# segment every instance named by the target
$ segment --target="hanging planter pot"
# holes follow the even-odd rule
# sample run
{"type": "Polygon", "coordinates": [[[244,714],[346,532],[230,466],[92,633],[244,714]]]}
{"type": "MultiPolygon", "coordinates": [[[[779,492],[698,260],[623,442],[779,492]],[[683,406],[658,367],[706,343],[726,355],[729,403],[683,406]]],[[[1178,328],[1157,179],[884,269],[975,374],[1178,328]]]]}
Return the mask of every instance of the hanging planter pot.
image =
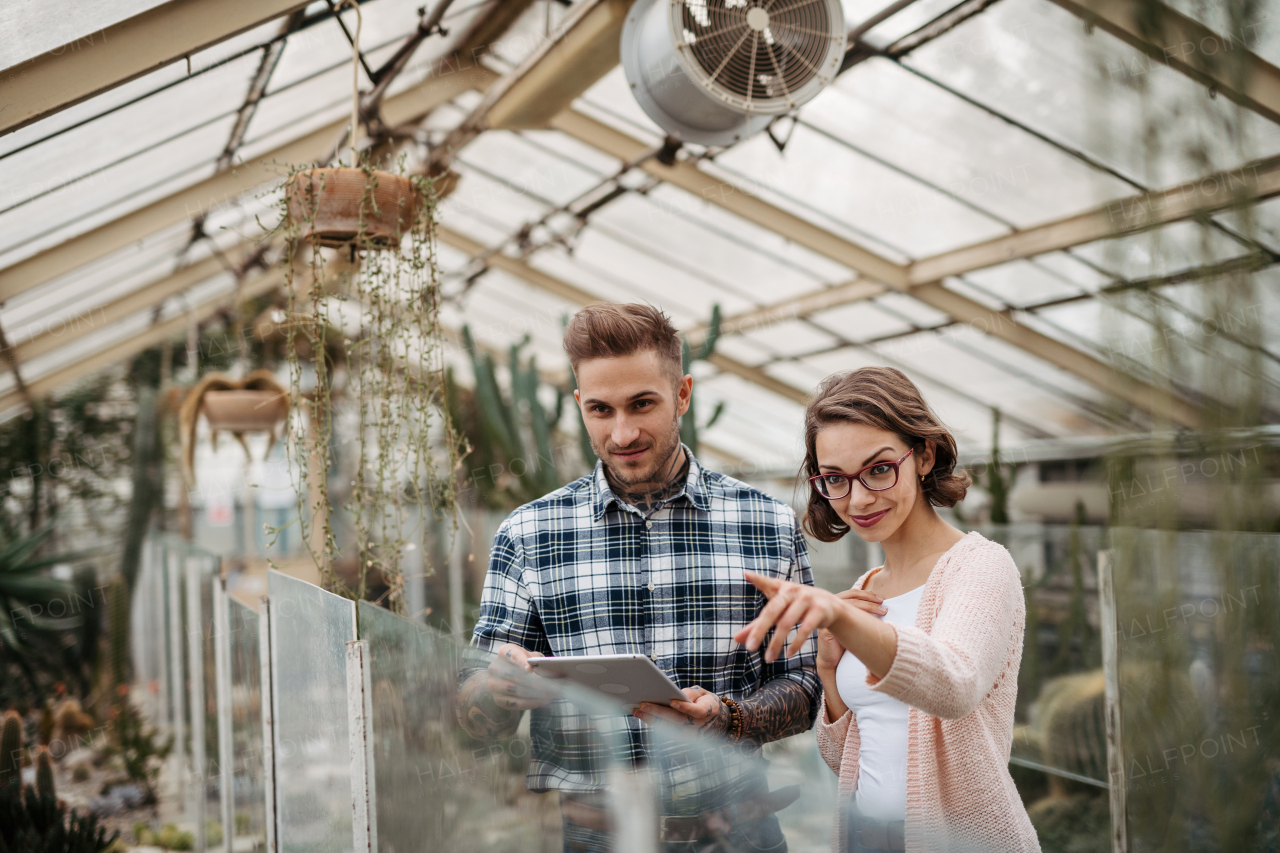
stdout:
{"type": "Polygon", "coordinates": [[[277,423],[283,420],[288,410],[287,397],[280,392],[269,390],[236,389],[232,390],[207,390],[203,398],[201,412],[207,419],[212,430],[236,433],[272,431],[277,423]]]}
{"type": "Polygon", "coordinates": [[[357,0],[343,0],[336,8],[338,12],[349,5],[357,12],[358,26],[352,42],[353,56],[352,104],[350,130],[351,165],[303,170],[291,176],[284,185],[286,226],[296,230],[297,238],[322,246],[398,250],[404,237],[414,229],[421,212],[427,205],[425,189],[422,183],[406,176],[362,166],[357,144],[359,124],[359,91],[358,87],[359,45],[362,18],[357,0]]]}
{"type": "Polygon", "coordinates": [[[185,397],[179,409],[179,425],[182,448],[182,468],[188,484],[195,485],[194,454],[198,418],[203,414],[209,424],[215,449],[219,432],[230,432],[249,453],[244,437],[245,433],[266,432],[270,438],[268,452],[276,440],[277,426],[283,425],[287,418],[289,409],[289,394],[269,370],[257,370],[242,379],[236,379],[220,372],[205,375],[185,397]]]}
{"type": "Polygon", "coordinates": [[[435,250],[437,205],[442,192],[456,184],[456,175],[418,172],[406,175],[376,169],[358,147],[360,97],[358,87],[361,12],[356,0],[334,1],[335,13],[351,6],[356,16],[352,62],[350,154],[331,167],[306,166],[290,173],[279,187],[277,233],[285,239],[285,307],[256,324],[264,337],[279,338],[289,362],[289,395],[299,416],[286,419],[300,532],[326,589],[355,599],[373,597],[389,609],[405,613],[404,553],[413,547],[420,513],[430,512],[441,518],[453,508],[454,473],[460,450],[444,404],[443,338],[439,322],[441,276],[435,250]],[[350,542],[337,542],[331,517],[338,504],[347,512],[344,523],[354,534],[350,542]],[[317,251],[321,247],[350,249],[346,251],[317,251]]]}
{"type": "Polygon", "coordinates": [[[398,249],[404,236],[412,230],[423,202],[423,192],[411,178],[384,171],[342,167],[307,170],[296,174],[287,183],[285,189],[289,223],[299,229],[299,238],[332,248],[355,243],[380,249],[398,249]]]}

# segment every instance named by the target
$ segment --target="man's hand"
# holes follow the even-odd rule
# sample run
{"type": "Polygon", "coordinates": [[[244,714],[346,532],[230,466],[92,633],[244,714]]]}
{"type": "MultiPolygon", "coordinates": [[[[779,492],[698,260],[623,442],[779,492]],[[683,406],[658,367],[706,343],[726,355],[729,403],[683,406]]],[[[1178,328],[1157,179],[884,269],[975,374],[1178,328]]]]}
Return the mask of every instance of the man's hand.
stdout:
{"type": "Polygon", "coordinates": [[[535,657],[544,657],[541,653],[528,651],[511,642],[499,647],[488,668],[488,687],[497,708],[512,711],[521,711],[544,706],[557,697],[549,685],[544,686],[528,660],[535,657]]]}
{"type": "Polygon", "coordinates": [[[661,719],[674,725],[690,728],[698,732],[723,733],[727,731],[730,718],[729,708],[718,696],[700,687],[682,689],[689,701],[674,700],[669,707],[643,702],[632,714],[648,724],[661,719]]]}

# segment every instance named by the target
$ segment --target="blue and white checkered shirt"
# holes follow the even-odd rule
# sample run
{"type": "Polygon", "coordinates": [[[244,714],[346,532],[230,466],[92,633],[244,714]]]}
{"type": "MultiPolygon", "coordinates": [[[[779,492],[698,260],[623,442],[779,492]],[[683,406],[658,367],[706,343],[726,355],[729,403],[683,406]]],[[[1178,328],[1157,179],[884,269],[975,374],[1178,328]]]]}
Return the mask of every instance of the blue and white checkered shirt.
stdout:
{"type": "MultiPolygon", "coordinates": [[[[752,653],[731,639],[735,633],[757,615],[767,599],[743,578],[746,570],[811,585],[812,578],[803,536],[791,508],[736,479],[703,469],[692,455],[684,489],[648,516],[614,496],[599,463],[591,474],[514,511],[499,528],[494,539],[473,646],[491,651],[508,642],[549,655],[646,654],[681,688],[699,686],[735,701],[746,698],[772,679],[792,679],[806,691],[815,709],[821,685],[816,673],[816,637],[796,657],[765,663],[762,649],[752,653]]],[[[592,790],[600,784],[589,757],[571,746],[564,729],[569,723],[555,704],[534,711],[531,723],[534,751],[527,779],[530,790],[592,790]]],[[[626,716],[632,760],[645,755],[640,721],[626,716]]]]}

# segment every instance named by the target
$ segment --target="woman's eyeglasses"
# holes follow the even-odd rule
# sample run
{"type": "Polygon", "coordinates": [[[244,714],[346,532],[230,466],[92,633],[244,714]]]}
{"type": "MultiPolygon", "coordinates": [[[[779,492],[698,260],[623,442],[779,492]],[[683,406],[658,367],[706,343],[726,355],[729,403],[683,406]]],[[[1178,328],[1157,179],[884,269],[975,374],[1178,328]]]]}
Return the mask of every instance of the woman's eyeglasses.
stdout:
{"type": "Polygon", "coordinates": [[[820,474],[809,478],[810,485],[821,495],[829,500],[842,499],[851,493],[853,479],[857,479],[870,491],[885,491],[897,485],[900,465],[913,453],[913,448],[895,462],[878,462],[866,467],[853,476],[833,473],[820,474]]]}

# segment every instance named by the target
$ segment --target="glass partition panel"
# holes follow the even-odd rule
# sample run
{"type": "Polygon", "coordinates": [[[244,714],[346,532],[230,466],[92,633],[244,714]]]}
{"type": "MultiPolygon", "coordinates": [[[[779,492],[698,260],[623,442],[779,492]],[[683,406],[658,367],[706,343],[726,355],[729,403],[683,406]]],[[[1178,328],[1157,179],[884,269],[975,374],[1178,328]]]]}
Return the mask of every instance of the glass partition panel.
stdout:
{"type": "Polygon", "coordinates": [[[376,800],[376,836],[380,852],[399,853],[428,847],[465,853],[469,851],[562,851],[559,807],[555,797],[529,792],[524,784],[531,753],[528,724],[506,737],[487,739],[472,738],[456,719],[458,673],[484,664],[468,664],[476,655],[429,628],[366,602],[359,602],[360,637],[369,643],[370,731],[373,756],[372,787],[376,800]]]}
{"type": "Polygon", "coordinates": [[[192,748],[191,737],[192,725],[190,691],[192,686],[190,645],[188,625],[190,624],[185,566],[186,547],[167,538],[163,542],[162,551],[165,574],[167,641],[170,673],[169,682],[169,696],[173,745],[169,760],[182,817],[189,825],[194,812],[193,799],[190,795],[192,773],[192,748]]]}
{"type": "Polygon", "coordinates": [[[1275,851],[1280,840],[1280,677],[1276,645],[1280,630],[1280,539],[1277,535],[1116,529],[1112,533],[1123,778],[1130,851],[1275,851]]]}
{"type": "Polygon", "coordinates": [[[168,716],[165,692],[168,678],[167,639],[164,600],[164,576],[162,551],[155,541],[146,539],[141,550],[139,570],[134,586],[130,611],[130,640],[132,652],[134,682],[132,696],[152,725],[165,726],[168,716]]]}
{"type": "Polygon", "coordinates": [[[629,710],[603,693],[512,671],[502,673],[528,691],[550,701],[500,733],[488,732],[459,696],[459,684],[488,667],[492,658],[427,628],[362,601],[358,607],[360,637],[367,642],[373,808],[377,848],[385,853],[424,849],[459,851],[514,851],[608,850],[656,853],[666,841],[701,839],[687,850],[780,850],[783,837],[792,851],[829,851],[836,812],[836,779],[817,754],[812,731],[762,748],[674,727],[643,724],[629,710]]]}
{"type": "Polygon", "coordinates": [[[1104,546],[1104,531],[1098,527],[1078,525],[1013,524],[978,527],[980,534],[1007,547],[1023,580],[1026,614],[1010,772],[1035,826],[1047,844],[1083,845],[1080,849],[1106,849],[1110,830],[1106,741],[1104,720],[1105,684],[1102,667],[1098,587],[1098,553],[1104,546]]]}
{"type": "Polygon", "coordinates": [[[273,570],[269,573],[270,619],[275,732],[277,835],[280,853],[347,853],[353,849],[352,802],[346,676],[346,643],[355,639],[355,603],[273,570]]]}
{"type": "Polygon", "coordinates": [[[264,762],[267,756],[264,749],[259,612],[234,598],[228,597],[230,701],[231,709],[233,851],[254,851],[264,849],[266,843],[264,773],[264,762]]]}
{"type": "MultiPolygon", "coordinates": [[[[1102,674],[1098,590],[1098,553],[1105,543],[1101,527],[1036,524],[982,525],[977,531],[1008,548],[1022,577],[1027,606],[1023,653],[1019,675],[1017,717],[1010,771],[1026,806],[1045,831],[1076,844],[1105,843],[1110,823],[1103,710],[1105,682],[1102,674]],[[1070,798],[1082,813],[1059,820],[1060,804],[1070,798]]],[[[817,583],[829,589],[845,589],[867,570],[883,562],[883,552],[851,536],[835,544],[814,546],[810,551],[817,583]]],[[[765,746],[764,755],[782,771],[835,784],[825,771],[812,734],[765,746]]],[[[468,537],[462,551],[476,554],[476,559],[460,561],[466,573],[460,573],[469,618],[481,583],[489,529],[471,519],[474,539],[468,537]]],[[[806,810],[828,813],[817,791],[779,816],[791,836],[802,829],[806,810]]],[[[429,622],[443,628],[449,621],[434,616],[449,609],[445,583],[450,573],[440,572],[428,582],[427,602],[435,608],[429,622]]]]}
{"type": "Polygon", "coordinates": [[[188,642],[194,644],[198,658],[198,672],[192,677],[191,706],[194,714],[200,714],[199,725],[193,729],[193,737],[201,737],[200,749],[196,749],[193,742],[193,771],[203,797],[196,816],[202,821],[203,833],[196,832],[197,850],[201,849],[199,840],[204,839],[204,850],[222,847],[223,835],[221,823],[221,777],[220,766],[218,698],[213,585],[219,583],[220,558],[192,548],[187,558],[189,588],[194,588],[198,596],[195,606],[198,619],[189,626],[188,642]],[[199,678],[199,689],[194,681],[199,678]]]}

